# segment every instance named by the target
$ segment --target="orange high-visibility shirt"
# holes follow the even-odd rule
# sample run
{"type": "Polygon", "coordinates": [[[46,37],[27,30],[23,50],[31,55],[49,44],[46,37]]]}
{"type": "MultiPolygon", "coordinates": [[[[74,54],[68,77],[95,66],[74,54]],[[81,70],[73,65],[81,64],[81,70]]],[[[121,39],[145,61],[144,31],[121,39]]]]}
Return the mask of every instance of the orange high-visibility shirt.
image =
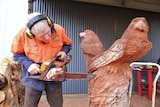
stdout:
{"type": "Polygon", "coordinates": [[[33,61],[36,62],[36,63],[45,61],[50,60],[57,55],[59,51],[61,51],[63,44],[69,45],[73,41],[67,37],[66,32],[64,28],[57,24],[54,24],[54,29],[55,27],[56,32],[52,33],[52,38],[49,42],[45,43],[35,38],[31,39],[27,37],[26,33],[27,27],[22,28],[16,35],[14,39],[12,44],[11,51],[13,53],[25,53],[26,56],[33,61]]]}

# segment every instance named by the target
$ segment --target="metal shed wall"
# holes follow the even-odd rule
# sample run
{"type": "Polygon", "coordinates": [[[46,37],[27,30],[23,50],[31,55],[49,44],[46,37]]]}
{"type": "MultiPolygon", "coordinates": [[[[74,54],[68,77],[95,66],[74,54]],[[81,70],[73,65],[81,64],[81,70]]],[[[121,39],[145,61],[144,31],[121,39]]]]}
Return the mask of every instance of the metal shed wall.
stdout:
{"type": "MultiPolygon", "coordinates": [[[[84,58],[81,50],[80,45],[81,40],[79,36],[79,33],[87,29],[90,29],[94,31],[99,35],[100,39],[105,47],[106,47],[106,49],[111,46],[111,45],[116,39],[120,38],[124,31],[127,27],[130,22],[133,18],[141,16],[146,17],[147,20],[149,25],[150,30],[149,31],[149,38],[153,43],[153,47],[152,49],[146,56],[139,60],[140,61],[149,61],[156,62],[157,60],[160,56],[160,48],[159,50],[160,41],[159,43],[160,37],[160,14],[151,12],[137,10],[131,9],[123,8],[108,6],[85,3],[69,0],[37,0],[34,2],[33,9],[34,12],[38,12],[45,13],[52,18],[54,23],[57,23],[63,26],[66,30],[69,38],[73,39],[73,45],[72,49],[70,53],[72,56],[72,60],[69,64],[68,67],[68,71],[71,72],[76,72],[87,73],[84,58]]],[[[87,80],[68,80],[65,82],[63,82],[63,92],[66,93],[87,93],[87,80]]],[[[135,83],[133,90],[136,90],[136,85],[135,83]]],[[[136,78],[134,71],[133,73],[135,78],[136,78]]]]}

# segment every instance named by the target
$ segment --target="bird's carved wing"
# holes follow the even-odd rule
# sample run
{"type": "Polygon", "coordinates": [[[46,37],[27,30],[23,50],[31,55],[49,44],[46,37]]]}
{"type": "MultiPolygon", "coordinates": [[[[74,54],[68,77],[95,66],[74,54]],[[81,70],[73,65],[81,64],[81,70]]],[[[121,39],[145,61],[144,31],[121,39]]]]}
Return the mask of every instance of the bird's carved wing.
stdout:
{"type": "Polygon", "coordinates": [[[126,41],[124,39],[122,40],[123,39],[120,39],[116,40],[112,46],[106,51],[99,55],[98,55],[91,60],[90,61],[88,67],[88,71],[91,72],[97,69],[98,68],[102,67],[112,62],[117,60],[118,59],[123,55],[124,49],[126,45],[126,41]]]}

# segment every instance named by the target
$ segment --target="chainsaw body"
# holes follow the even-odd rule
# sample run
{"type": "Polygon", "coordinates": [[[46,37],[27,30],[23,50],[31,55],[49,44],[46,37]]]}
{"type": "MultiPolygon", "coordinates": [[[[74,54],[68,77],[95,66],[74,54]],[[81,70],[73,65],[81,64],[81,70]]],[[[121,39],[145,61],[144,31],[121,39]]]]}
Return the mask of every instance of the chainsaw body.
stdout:
{"type": "Polygon", "coordinates": [[[88,74],[75,73],[71,73],[67,72],[67,70],[66,65],[70,62],[71,58],[71,55],[67,55],[67,56],[64,60],[60,60],[59,57],[61,56],[57,56],[54,58],[49,62],[43,62],[40,68],[40,73],[41,71],[40,75],[32,76],[27,77],[29,78],[36,79],[44,81],[62,81],[66,79],[88,79],[88,78],[90,79],[95,77],[95,75],[94,74],[90,74],[86,73],[88,74]],[[59,75],[59,77],[55,79],[52,79],[52,76],[57,76],[55,75],[59,75]],[[60,74],[62,70],[65,73],[61,74],[60,74]],[[49,70],[53,68],[52,72],[49,70]],[[57,70],[60,69],[61,69],[61,70],[57,70]],[[55,68],[55,72],[54,70],[55,68]]]}

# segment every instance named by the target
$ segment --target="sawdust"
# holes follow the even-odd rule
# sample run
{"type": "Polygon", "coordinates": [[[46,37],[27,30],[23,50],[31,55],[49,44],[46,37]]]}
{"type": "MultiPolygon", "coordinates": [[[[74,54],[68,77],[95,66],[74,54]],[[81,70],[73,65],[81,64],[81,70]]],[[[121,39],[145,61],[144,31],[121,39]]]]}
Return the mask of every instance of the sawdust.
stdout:
{"type": "MultiPolygon", "coordinates": [[[[63,95],[64,101],[63,107],[88,107],[88,99],[87,94],[65,94],[63,95]]],[[[136,93],[138,92],[134,92],[132,93],[131,102],[131,107],[152,107],[152,101],[148,99],[148,94],[147,92],[143,92],[143,96],[140,96],[136,93]]],[[[49,107],[48,102],[47,102],[45,97],[47,96],[43,95],[41,98],[41,100],[38,107],[49,107]]],[[[160,107],[160,93],[157,93],[156,96],[155,107],[160,107]]]]}
{"type": "MultiPolygon", "coordinates": [[[[152,107],[152,101],[148,99],[148,93],[147,92],[143,92],[143,94],[144,95],[140,96],[136,93],[133,93],[131,100],[131,107],[152,107]]],[[[160,107],[160,93],[156,93],[155,103],[155,107],[160,107]]]]}

